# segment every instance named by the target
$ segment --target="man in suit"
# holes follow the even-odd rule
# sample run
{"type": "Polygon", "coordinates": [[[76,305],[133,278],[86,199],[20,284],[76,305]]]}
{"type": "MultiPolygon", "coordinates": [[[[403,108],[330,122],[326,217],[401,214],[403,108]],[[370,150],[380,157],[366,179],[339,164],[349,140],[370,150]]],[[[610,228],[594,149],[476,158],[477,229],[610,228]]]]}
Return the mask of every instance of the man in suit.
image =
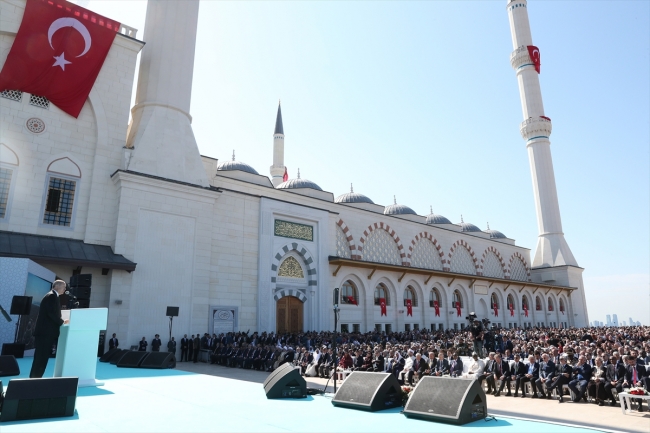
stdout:
{"type": "Polygon", "coordinates": [[[452,359],[450,363],[450,376],[453,377],[462,377],[463,369],[463,364],[457,353],[453,353],[452,355],[452,359]]]}
{"type": "Polygon", "coordinates": [[[526,391],[525,382],[531,382],[532,386],[532,398],[538,398],[535,388],[535,383],[539,377],[539,364],[536,360],[535,355],[529,355],[528,358],[529,363],[523,376],[518,377],[516,382],[515,391],[515,397],[517,394],[517,390],[520,388],[522,392],[522,398],[526,398],[526,391]]]}
{"type": "Polygon", "coordinates": [[[492,367],[493,373],[486,379],[488,383],[488,387],[494,390],[493,393],[495,397],[499,397],[504,387],[507,386],[507,396],[511,396],[511,389],[510,385],[511,379],[511,372],[509,364],[502,360],[501,354],[496,354],[494,363],[492,367]],[[496,382],[497,380],[502,381],[497,391],[496,382]]]}
{"type": "Polygon", "coordinates": [[[514,397],[518,397],[519,385],[522,377],[527,373],[527,369],[525,365],[522,360],[518,352],[514,357],[515,358],[511,366],[511,378],[515,380],[515,388],[514,397]]]}
{"type": "Polygon", "coordinates": [[[577,402],[581,399],[586,400],[586,394],[587,386],[591,377],[591,367],[587,361],[586,357],[584,355],[580,355],[578,359],[578,364],[573,369],[573,380],[567,385],[573,394],[572,401],[577,402]]]}
{"type": "Polygon", "coordinates": [[[374,352],[373,363],[373,371],[376,372],[382,372],[383,374],[385,367],[385,360],[383,355],[382,352],[379,347],[376,347],[374,352]]]}
{"type": "Polygon", "coordinates": [[[413,381],[414,377],[421,378],[426,368],[426,363],[424,362],[420,353],[417,353],[414,360],[412,364],[411,370],[407,373],[407,379],[410,386],[415,386],[413,381]]]}
{"type": "Polygon", "coordinates": [[[109,350],[116,349],[119,347],[119,343],[115,333],[114,334],[113,332],[112,337],[109,341],[109,350]]]}
{"type": "Polygon", "coordinates": [[[144,335],[139,343],[139,346],[138,351],[146,351],[147,349],[148,344],[144,335]]]}
{"type": "Polygon", "coordinates": [[[29,378],[41,378],[46,368],[54,344],[57,343],[60,332],[60,326],[69,322],[63,320],[61,316],[61,311],[59,297],[66,291],[66,283],[61,280],[56,280],[53,284],[51,290],[45,295],[41,301],[33,335],[35,338],[34,343],[35,349],[32,366],[29,378]]]}
{"type": "MultiPolygon", "coordinates": [[[[623,382],[623,388],[639,387],[648,389],[650,385],[645,366],[638,364],[635,356],[629,355],[627,361],[628,364],[626,368],[625,378],[623,382]]],[[[637,398],[638,407],[638,411],[642,413],[643,409],[642,404],[643,400],[637,398]]]]}
{"type": "Polygon", "coordinates": [[[534,392],[540,391],[542,398],[550,399],[551,395],[549,394],[545,394],[544,387],[548,388],[551,383],[555,373],[555,364],[550,359],[549,355],[546,353],[542,355],[542,362],[539,369],[539,375],[538,379],[534,383],[534,392]]]}
{"type": "Polygon", "coordinates": [[[172,337],[170,341],[169,341],[167,345],[168,351],[169,353],[173,353],[175,358],[177,343],[176,345],[175,337],[172,337]]]}
{"type": "Polygon", "coordinates": [[[155,336],[153,340],[152,341],[152,351],[156,351],[157,353],[160,349],[161,343],[160,337],[159,339],[159,334],[155,334],[155,336]]]}
{"type": "Polygon", "coordinates": [[[182,362],[188,360],[188,353],[189,341],[187,337],[187,334],[184,334],[184,336],[181,340],[181,357],[180,361],[182,362]]]}
{"type": "MultiPolygon", "coordinates": [[[[485,367],[482,374],[476,378],[481,383],[493,374],[493,369],[495,361],[495,353],[491,351],[488,355],[488,359],[485,363],[485,367]]],[[[488,386],[487,394],[491,394],[493,392],[491,382],[487,382],[488,386]]]]}
{"type": "Polygon", "coordinates": [[[197,332],[196,336],[193,341],[193,362],[196,363],[198,362],[198,358],[199,352],[201,345],[201,340],[198,333],[197,332]]]}
{"type": "Polygon", "coordinates": [[[432,370],[431,375],[440,377],[444,375],[449,375],[449,363],[445,356],[444,352],[440,351],[438,356],[438,360],[435,365],[434,370],[432,370]]]}
{"type": "Polygon", "coordinates": [[[619,393],[623,392],[623,383],[625,379],[626,369],[624,365],[617,363],[618,359],[613,357],[612,362],[607,368],[606,375],[606,381],[604,387],[606,398],[610,397],[610,406],[615,406],[617,402],[614,397],[612,390],[615,389],[619,393]]]}
{"type": "Polygon", "coordinates": [[[560,363],[557,367],[557,374],[555,378],[547,389],[547,395],[552,394],[552,390],[557,387],[558,396],[558,402],[561,403],[563,402],[563,386],[568,384],[571,380],[573,373],[573,368],[568,362],[568,357],[565,355],[561,355],[559,359],[560,359],[560,363]]]}

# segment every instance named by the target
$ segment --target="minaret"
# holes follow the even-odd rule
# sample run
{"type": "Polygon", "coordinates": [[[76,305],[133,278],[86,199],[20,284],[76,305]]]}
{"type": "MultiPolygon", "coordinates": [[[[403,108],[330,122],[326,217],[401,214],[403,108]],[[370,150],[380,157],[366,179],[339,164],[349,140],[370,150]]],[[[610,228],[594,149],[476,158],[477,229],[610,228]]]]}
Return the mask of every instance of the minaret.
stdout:
{"type": "Polygon", "coordinates": [[[552,129],[551,119],[545,116],[539,79],[539,50],[533,46],[527,11],[527,0],[508,0],[507,5],[514,51],[511,55],[511,63],[516,73],[519,86],[524,121],[520,124],[520,131],[528,150],[537,216],[539,237],[532,267],[548,267],[568,265],[577,267],[577,263],[565,239],[563,234],[549,139],[552,129]]]}
{"type": "Polygon", "coordinates": [[[146,44],[142,51],[135,105],[132,109],[132,119],[127,135],[127,149],[134,149],[126,169],[199,185],[209,187],[208,179],[191,126],[190,107],[199,5],[199,0],[171,1],[156,1],[148,1],[144,37],[146,44]]]}
{"type": "Polygon", "coordinates": [[[275,188],[276,187],[283,182],[283,176],[285,172],[284,159],[284,135],[281,110],[280,102],[279,102],[274,133],[273,158],[273,164],[270,168],[270,173],[272,177],[272,182],[275,188]]]}

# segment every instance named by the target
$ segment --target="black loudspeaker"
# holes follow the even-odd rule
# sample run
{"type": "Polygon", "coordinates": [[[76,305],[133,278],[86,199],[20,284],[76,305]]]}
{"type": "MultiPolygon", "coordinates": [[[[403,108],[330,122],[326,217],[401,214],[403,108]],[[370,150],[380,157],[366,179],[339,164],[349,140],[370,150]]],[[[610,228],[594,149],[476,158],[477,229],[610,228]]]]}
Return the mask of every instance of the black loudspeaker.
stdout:
{"type": "Polygon", "coordinates": [[[109,362],[113,365],[117,365],[117,364],[121,359],[121,358],[129,352],[129,350],[120,349],[116,349],[117,351],[111,357],[109,362]]]}
{"type": "Polygon", "coordinates": [[[74,415],[78,381],[77,377],[67,377],[65,378],[30,379],[14,379],[9,381],[0,417],[0,421],[4,422],[8,421],[58,417],[69,417],[74,415]]]}
{"type": "Polygon", "coordinates": [[[378,411],[402,406],[401,388],[397,379],[393,374],[387,373],[361,372],[353,372],[346,379],[339,388],[332,401],[333,406],[358,409],[370,411],[378,411]]]}
{"type": "Polygon", "coordinates": [[[20,369],[17,362],[15,357],[11,355],[5,356],[0,356],[0,376],[18,376],[20,373],[20,369]]]}
{"type": "Polygon", "coordinates": [[[24,356],[25,344],[15,343],[4,343],[2,346],[1,356],[11,355],[17,358],[23,358],[24,356]]]}
{"type": "Polygon", "coordinates": [[[10,315],[29,315],[31,311],[32,301],[32,296],[13,296],[10,311],[10,315]]]}
{"type": "Polygon", "coordinates": [[[76,304],[75,308],[89,308],[89,302],[91,302],[87,299],[84,299],[76,301],[76,304]]]}
{"type": "Polygon", "coordinates": [[[471,379],[426,376],[422,378],[413,390],[403,411],[404,415],[410,418],[417,418],[432,421],[461,425],[486,418],[487,412],[486,396],[478,381],[471,379]]]}
{"type": "Polygon", "coordinates": [[[124,352],[120,349],[114,348],[116,349],[111,349],[106,352],[99,358],[99,362],[107,363],[111,361],[111,359],[119,353],[124,352]]]}
{"type": "Polygon", "coordinates": [[[265,381],[263,385],[267,399],[282,398],[304,398],[307,396],[306,383],[305,379],[300,374],[300,369],[295,367],[290,363],[285,363],[270,374],[265,381]]]}
{"type": "Polygon", "coordinates": [[[151,352],[142,362],[139,368],[163,369],[172,368],[176,368],[176,363],[175,354],[168,352],[151,352]]]}
{"type": "Polygon", "coordinates": [[[70,287],[91,287],[92,285],[92,274],[76,274],[78,275],[73,275],[70,280],[70,287]]]}
{"type": "Polygon", "coordinates": [[[127,351],[116,364],[119,367],[134,368],[138,368],[143,361],[149,354],[149,352],[139,351],[127,351]]]}
{"type": "Polygon", "coordinates": [[[77,300],[89,300],[91,296],[91,288],[89,287],[77,287],[74,289],[74,293],[77,298],[77,300]]]}
{"type": "Polygon", "coordinates": [[[179,307],[168,306],[166,310],[166,316],[171,317],[177,317],[179,313],[179,307]]]}

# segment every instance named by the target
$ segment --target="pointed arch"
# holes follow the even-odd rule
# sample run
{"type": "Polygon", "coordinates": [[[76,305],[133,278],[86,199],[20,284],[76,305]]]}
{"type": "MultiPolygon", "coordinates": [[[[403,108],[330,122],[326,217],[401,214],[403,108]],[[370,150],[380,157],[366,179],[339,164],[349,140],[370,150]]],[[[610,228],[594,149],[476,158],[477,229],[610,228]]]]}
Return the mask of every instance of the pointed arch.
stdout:
{"type": "Polygon", "coordinates": [[[356,242],[355,244],[354,238],[349,228],[340,217],[336,224],[342,231],[347,240],[351,255],[351,259],[360,261],[361,257],[357,249],[356,242]]]}
{"type": "Polygon", "coordinates": [[[525,257],[518,252],[514,252],[510,258],[508,267],[508,271],[506,275],[506,279],[512,279],[519,281],[531,281],[530,272],[530,268],[525,257]],[[519,259],[525,270],[517,270],[517,266],[521,266],[517,264],[517,259],[519,259]],[[513,279],[513,272],[515,274],[513,279]]]}
{"type": "Polygon", "coordinates": [[[376,230],[383,230],[387,232],[395,242],[398,252],[400,261],[402,266],[409,266],[403,246],[399,237],[393,229],[389,225],[382,222],[377,222],[368,226],[368,229],[364,230],[363,234],[360,239],[360,244],[357,248],[362,260],[365,253],[363,253],[367,240],[371,233],[376,230]]]}
{"type": "Polygon", "coordinates": [[[493,246],[489,246],[483,253],[482,256],[477,274],[483,276],[493,276],[485,274],[486,270],[485,268],[487,258],[489,253],[492,252],[497,258],[501,267],[502,274],[503,274],[501,278],[503,278],[507,275],[507,271],[505,262],[502,257],[499,251],[493,246]]]}
{"type": "MultiPolygon", "coordinates": [[[[444,269],[447,263],[443,250],[439,242],[432,235],[427,232],[421,232],[417,235],[416,235],[409,246],[406,260],[411,267],[413,251],[416,245],[419,241],[427,240],[431,242],[435,248],[437,252],[440,259],[441,264],[441,268],[440,270],[444,269]]],[[[430,269],[436,269],[435,266],[430,269]]]]}
{"type": "Polygon", "coordinates": [[[474,252],[471,247],[466,241],[461,239],[455,242],[450,249],[448,256],[448,267],[445,271],[451,271],[453,255],[457,252],[459,248],[464,248],[469,254],[474,266],[473,270],[473,274],[476,275],[478,270],[478,263],[477,258],[474,252]]]}
{"type": "MultiPolygon", "coordinates": [[[[287,292],[288,289],[276,289],[278,274],[278,270],[281,263],[287,255],[293,252],[302,260],[306,270],[305,277],[306,277],[308,286],[317,286],[317,270],[311,253],[299,242],[290,242],[278,249],[271,262],[271,282],[270,286],[271,292],[275,294],[280,291],[287,292]]],[[[283,293],[279,298],[274,296],[276,301],[277,300],[284,296],[290,296],[283,293]]],[[[294,294],[292,296],[301,297],[294,294]]]]}
{"type": "Polygon", "coordinates": [[[18,166],[20,165],[20,159],[16,151],[10,147],[5,144],[0,142],[0,163],[3,163],[18,166]]]}

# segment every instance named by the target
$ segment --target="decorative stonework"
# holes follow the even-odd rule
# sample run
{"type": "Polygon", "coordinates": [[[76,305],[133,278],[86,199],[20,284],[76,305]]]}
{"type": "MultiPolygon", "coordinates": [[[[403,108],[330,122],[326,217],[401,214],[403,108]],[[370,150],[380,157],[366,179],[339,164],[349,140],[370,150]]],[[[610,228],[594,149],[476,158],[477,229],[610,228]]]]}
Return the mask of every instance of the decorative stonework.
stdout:
{"type": "Polygon", "coordinates": [[[366,261],[391,264],[396,265],[402,265],[398,248],[394,240],[386,230],[380,230],[382,229],[372,231],[364,242],[363,260],[366,261]]]}
{"type": "Polygon", "coordinates": [[[29,104],[40,108],[48,109],[49,107],[50,101],[46,98],[42,96],[35,95],[31,95],[30,97],[29,104]]]}
{"type": "MultiPolygon", "coordinates": [[[[403,246],[395,231],[388,225],[382,222],[380,222],[371,224],[364,232],[360,240],[360,244],[357,249],[359,252],[359,256],[361,260],[368,260],[370,261],[364,253],[364,249],[368,247],[366,244],[371,234],[378,229],[384,231],[390,235],[397,247],[398,253],[400,259],[399,263],[395,263],[404,266],[409,266],[403,246]]],[[[382,263],[388,263],[387,261],[382,263]]]]}
{"type": "Polygon", "coordinates": [[[338,219],[340,220],[335,224],[342,230],[344,235],[346,238],[348,243],[351,256],[350,258],[354,260],[361,260],[361,256],[357,252],[357,247],[353,237],[349,228],[342,219],[338,219]]]}
{"type": "Polygon", "coordinates": [[[345,258],[351,258],[351,252],[347,237],[340,226],[336,226],[336,246],[337,256],[345,258]]]}
{"type": "Polygon", "coordinates": [[[445,257],[441,246],[435,238],[430,234],[426,232],[421,232],[412,240],[407,257],[407,261],[411,267],[421,267],[428,269],[442,270],[446,267],[447,261],[445,257]],[[434,247],[438,257],[436,258],[424,257],[431,253],[429,250],[429,245],[423,241],[428,240],[430,244],[434,247]],[[427,266],[420,266],[423,262],[424,259],[424,262],[430,264],[427,266]],[[423,249],[427,252],[422,253],[423,249]],[[415,264],[416,261],[419,264],[415,264]]]}
{"type": "Polygon", "coordinates": [[[522,281],[530,281],[530,270],[524,258],[517,252],[511,256],[509,267],[509,277],[511,280],[522,281]]]}
{"type": "Polygon", "coordinates": [[[542,117],[532,118],[524,120],[520,125],[520,132],[522,136],[526,141],[531,140],[535,138],[547,138],[551,135],[552,129],[552,124],[550,119],[542,117]]]}
{"type": "Polygon", "coordinates": [[[274,223],[274,235],[277,236],[290,238],[303,240],[308,241],[313,241],[313,226],[290,222],[276,219],[274,223]]]}
{"type": "Polygon", "coordinates": [[[468,243],[462,239],[453,244],[448,255],[449,271],[454,272],[475,275],[477,274],[477,260],[474,253],[468,243]]]}
{"type": "Polygon", "coordinates": [[[501,278],[505,278],[505,273],[503,261],[501,259],[494,251],[490,251],[486,250],[481,266],[482,271],[482,275],[488,277],[501,278]]]}
{"type": "Polygon", "coordinates": [[[0,93],[0,97],[8,99],[19,102],[22,100],[22,92],[17,90],[5,90],[1,92],[0,93]]]}
{"type": "Polygon", "coordinates": [[[307,286],[316,288],[317,284],[317,273],[315,261],[306,248],[297,242],[292,242],[285,245],[278,250],[272,259],[271,272],[271,282],[270,287],[271,293],[276,293],[276,289],[279,268],[284,259],[290,251],[295,251],[303,262],[306,270],[307,286]]]}
{"type": "Polygon", "coordinates": [[[278,270],[278,277],[284,277],[300,279],[304,279],[304,274],[303,270],[301,266],[298,262],[293,256],[289,256],[282,262],[278,270]]]}
{"type": "Polygon", "coordinates": [[[26,128],[31,132],[35,134],[39,134],[45,131],[46,127],[44,121],[38,118],[33,117],[35,118],[29,118],[26,122],[26,128]]]}

